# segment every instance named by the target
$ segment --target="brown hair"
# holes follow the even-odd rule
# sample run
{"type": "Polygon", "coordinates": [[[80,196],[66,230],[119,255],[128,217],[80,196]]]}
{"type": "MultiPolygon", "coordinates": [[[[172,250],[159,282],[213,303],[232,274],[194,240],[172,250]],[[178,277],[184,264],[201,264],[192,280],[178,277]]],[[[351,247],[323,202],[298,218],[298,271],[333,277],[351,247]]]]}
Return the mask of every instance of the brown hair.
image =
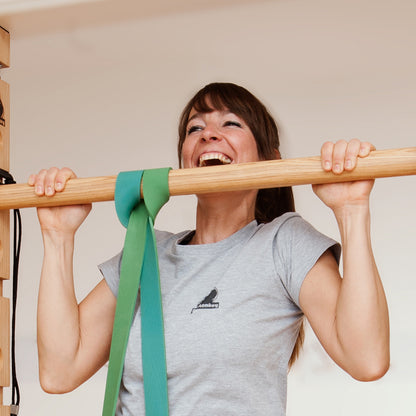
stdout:
{"type": "MultiPolygon", "coordinates": [[[[276,159],[280,144],[277,124],[265,106],[251,93],[247,89],[232,83],[212,83],[199,90],[193,98],[188,102],[181,115],[178,128],[179,137],[178,146],[178,157],[181,166],[182,147],[186,137],[187,124],[191,110],[194,109],[198,112],[204,113],[226,109],[244,120],[250,129],[256,141],[258,154],[261,160],[269,160],[276,159]]],[[[267,223],[286,212],[295,212],[293,193],[291,187],[280,187],[282,188],[262,189],[258,191],[256,202],[255,217],[258,223],[267,223]]],[[[289,367],[293,364],[299,354],[304,338],[303,320],[302,319],[298,338],[289,362],[289,367]]]]}

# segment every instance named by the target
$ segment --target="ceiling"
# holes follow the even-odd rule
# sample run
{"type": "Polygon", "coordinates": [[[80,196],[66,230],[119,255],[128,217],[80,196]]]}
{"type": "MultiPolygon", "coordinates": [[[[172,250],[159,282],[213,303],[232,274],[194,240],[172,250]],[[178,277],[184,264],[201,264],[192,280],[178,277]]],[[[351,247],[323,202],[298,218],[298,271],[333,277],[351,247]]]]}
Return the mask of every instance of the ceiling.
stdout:
{"type": "Polygon", "coordinates": [[[224,7],[241,4],[254,3],[259,3],[263,0],[136,0],[0,0],[0,26],[9,31],[14,39],[54,32],[58,32],[81,27],[102,25],[120,22],[127,20],[145,18],[183,12],[196,11],[213,8],[224,7]]]}

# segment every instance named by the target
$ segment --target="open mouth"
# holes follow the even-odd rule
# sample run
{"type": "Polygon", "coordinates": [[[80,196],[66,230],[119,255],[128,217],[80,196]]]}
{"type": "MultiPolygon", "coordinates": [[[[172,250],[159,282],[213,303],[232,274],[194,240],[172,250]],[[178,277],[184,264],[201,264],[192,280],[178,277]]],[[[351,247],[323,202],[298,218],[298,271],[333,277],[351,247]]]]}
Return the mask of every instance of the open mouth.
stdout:
{"type": "Polygon", "coordinates": [[[221,165],[226,165],[232,163],[232,160],[227,156],[222,153],[214,152],[210,152],[212,153],[205,153],[200,156],[198,162],[198,167],[210,166],[221,165]]]}

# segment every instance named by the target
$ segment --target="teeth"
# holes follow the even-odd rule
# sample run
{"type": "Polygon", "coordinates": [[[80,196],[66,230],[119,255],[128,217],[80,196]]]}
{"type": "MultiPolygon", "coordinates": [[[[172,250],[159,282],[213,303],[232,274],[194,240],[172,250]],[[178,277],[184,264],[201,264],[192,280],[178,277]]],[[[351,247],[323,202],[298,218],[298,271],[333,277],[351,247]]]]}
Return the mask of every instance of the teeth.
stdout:
{"type": "Polygon", "coordinates": [[[209,153],[206,153],[200,156],[199,161],[199,166],[206,166],[210,164],[229,164],[233,161],[230,158],[221,153],[213,152],[209,153]],[[221,163],[215,163],[215,162],[215,161],[219,161],[221,163]],[[214,163],[209,163],[211,162],[209,161],[213,161],[214,163]]]}

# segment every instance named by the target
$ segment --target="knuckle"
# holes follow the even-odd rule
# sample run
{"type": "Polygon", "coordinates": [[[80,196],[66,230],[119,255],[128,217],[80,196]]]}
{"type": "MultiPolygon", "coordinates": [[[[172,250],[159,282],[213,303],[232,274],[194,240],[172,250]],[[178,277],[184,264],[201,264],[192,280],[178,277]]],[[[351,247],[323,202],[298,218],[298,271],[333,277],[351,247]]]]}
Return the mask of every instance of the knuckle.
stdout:
{"type": "Polygon", "coordinates": [[[30,174],[28,178],[28,181],[27,181],[29,185],[34,185],[34,184],[36,180],[36,176],[38,175],[34,174],[30,174]]]}
{"type": "Polygon", "coordinates": [[[39,171],[37,175],[36,173],[33,180],[35,184],[40,185],[44,183],[46,176],[47,172],[46,169],[43,169],[39,171]]]}
{"type": "Polygon", "coordinates": [[[364,155],[365,156],[369,154],[371,152],[369,151],[375,150],[375,146],[372,143],[368,142],[361,142],[360,145],[359,149],[360,155],[364,155]]]}
{"type": "Polygon", "coordinates": [[[361,145],[365,147],[370,149],[375,147],[374,146],[372,143],[371,143],[367,141],[366,142],[362,142],[361,145]]]}
{"type": "Polygon", "coordinates": [[[334,143],[329,141],[325,141],[327,142],[324,142],[321,148],[321,155],[325,157],[328,157],[333,154],[332,153],[334,147],[334,143]]]}
{"type": "Polygon", "coordinates": [[[345,147],[349,144],[348,143],[345,139],[341,139],[337,141],[336,144],[337,147],[345,147]]]}
{"type": "Polygon", "coordinates": [[[329,141],[325,141],[322,146],[322,150],[328,150],[333,148],[334,144],[333,142],[329,141]]]}
{"type": "Polygon", "coordinates": [[[56,167],[50,167],[47,172],[49,176],[50,175],[54,175],[58,172],[58,168],[56,167]]]}
{"type": "Polygon", "coordinates": [[[48,169],[46,176],[46,180],[49,181],[53,181],[55,177],[57,172],[58,172],[58,168],[54,167],[52,167],[48,169]]]}
{"type": "Polygon", "coordinates": [[[350,141],[347,147],[347,154],[352,156],[357,154],[359,151],[361,142],[358,140],[353,139],[353,140],[350,141]]]}
{"type": "Polygon", "coordinates": [[[67,168],[62,170],[59,178],[61,182],[66,182],[71,179],[76,178],[76,176],[74,172],[71,169],[67,168]]]}
{"type": "Polygon", "coordinates": [[[60,173],[64,176],[70,177],[75,175],[72,169],[71,169],[67,167],[63,167],[60,171],[60,173]]]}

